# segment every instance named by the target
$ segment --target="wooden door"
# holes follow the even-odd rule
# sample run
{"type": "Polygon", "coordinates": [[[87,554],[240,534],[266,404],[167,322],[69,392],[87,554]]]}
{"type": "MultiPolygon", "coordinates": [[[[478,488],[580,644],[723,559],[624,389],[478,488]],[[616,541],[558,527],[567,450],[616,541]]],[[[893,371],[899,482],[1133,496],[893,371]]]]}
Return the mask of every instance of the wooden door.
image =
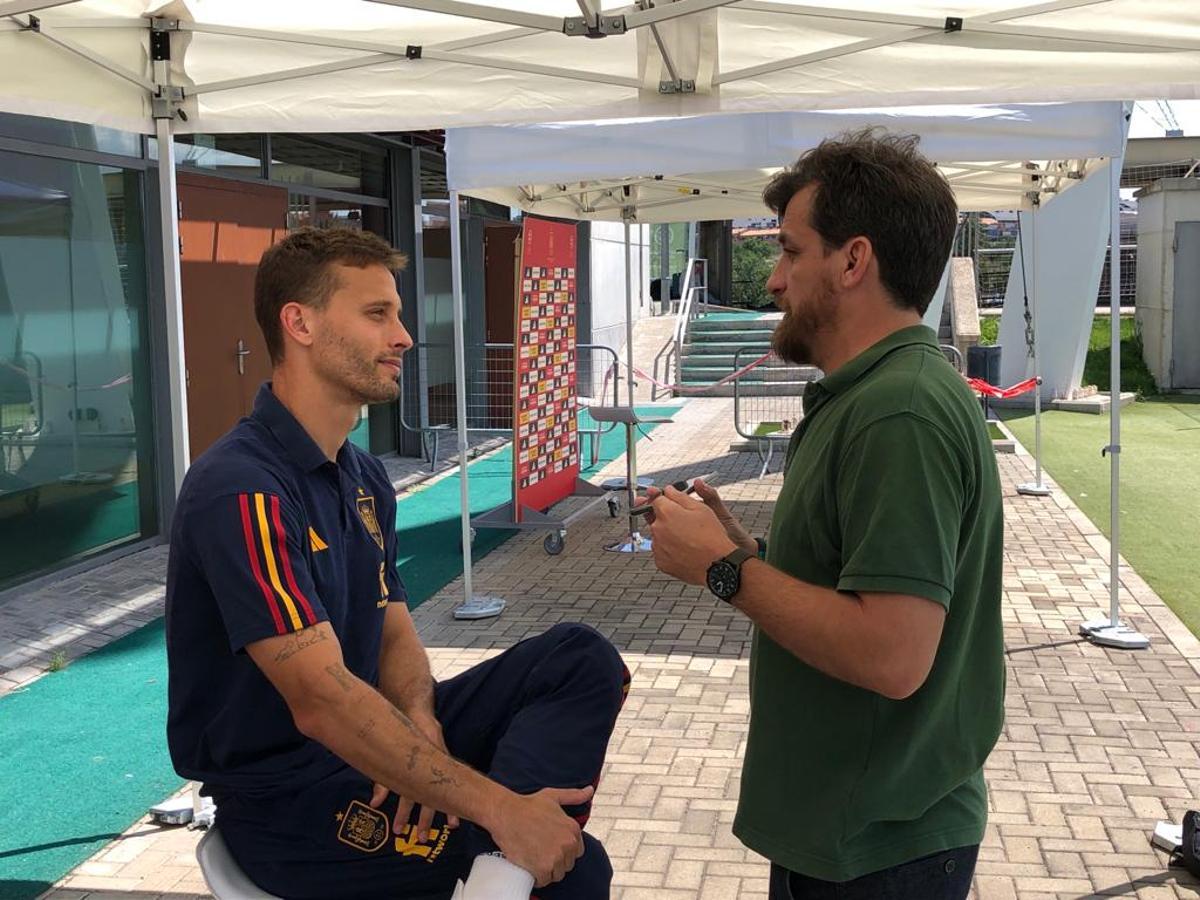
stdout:
{"type": "Polygon", "coordinates": [[[263,251],[286,235],[287,190],[188,173],[178,174],[180,214],[181,279],[188,392],[188,409],[191,457],[196,458],[251,410],[258,386],[270,377],[270,361],[253,310],[254,277],[263,251]]]}

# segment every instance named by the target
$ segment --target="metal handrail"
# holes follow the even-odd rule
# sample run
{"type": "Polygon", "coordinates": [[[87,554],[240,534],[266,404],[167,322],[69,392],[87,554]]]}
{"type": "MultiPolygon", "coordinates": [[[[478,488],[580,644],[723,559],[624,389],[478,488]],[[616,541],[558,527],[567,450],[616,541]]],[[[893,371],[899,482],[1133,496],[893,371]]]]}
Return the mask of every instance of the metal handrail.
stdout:
{"type": "Polygon", "coordinates": [[[681,288],[680,306],[674,332],[676,383],[682,383],[682,366],[683,354],[682,350],[690,323],[695,314],[693,299],[696,290],[703,290],[707,295],[707,258],[690,258],[687,262],[683,284],[681,288]],[[692,276],[698,263],[703,263],[703,284],[698,287],[692,285],[692,276]]]}
{"type": "Polygon", "coordinates": [[[963,354],[955,345],[941,344],[938,346],[941,351],[956,368],[960,374],[965,372],[963,354]]]}
{"type": "MultiPolygon", "coordinates": [[[[668,392],[669,388],[659,388],[659,382],[669,378],[674,367],[672,357],[676,352],[676,347],[673,341],[668,340],[660,349],[656,355],[653,364],[653,377],[651,387],[651,401],[658,400],[659,391],[668,392]]],[[[671,391],[672,397],[675,392],[671,391]]]]}

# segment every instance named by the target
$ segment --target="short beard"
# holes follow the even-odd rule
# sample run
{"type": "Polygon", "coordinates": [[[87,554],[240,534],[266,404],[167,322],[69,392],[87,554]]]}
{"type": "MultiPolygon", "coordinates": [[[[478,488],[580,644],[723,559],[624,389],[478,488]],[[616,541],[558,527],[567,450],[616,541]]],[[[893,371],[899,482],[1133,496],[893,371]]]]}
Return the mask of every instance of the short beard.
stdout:
{"type": "Polygon", "coordinates": [[[394,402],[400,395],[399,381],[380,376],[378,371],[379,359],[364,360],[354,344],[337,335],[329,338],[318,357],[318,365],[323,376],[342,390],[349,400],[357,404],[376,404],[394,402]]]}
{"type": "Polygon", "coordinates": [[[819,340],[821,332],[831,330],[836,322],[838,308],[832,287],[824,280],[805,303],[794,312],[786,312],[773,333],[771,344],[773,350],[780,359],[796,365],[816,365],[815,342],[819,340]]]}

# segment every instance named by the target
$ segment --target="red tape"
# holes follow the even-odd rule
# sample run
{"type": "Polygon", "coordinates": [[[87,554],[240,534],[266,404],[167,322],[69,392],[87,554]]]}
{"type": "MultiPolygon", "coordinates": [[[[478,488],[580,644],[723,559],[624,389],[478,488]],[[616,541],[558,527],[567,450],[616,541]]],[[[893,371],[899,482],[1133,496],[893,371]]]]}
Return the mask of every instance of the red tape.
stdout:
{"type": "Polygon", "coordinates": [[[1038,378],[1031,378],[1007,388],[996,387],[980,379],[968,377],[966,380],[970,387],[977,392],[986,396],[999,399],[1007,399],[1028,392],[1037,386],[1038,378]]]}

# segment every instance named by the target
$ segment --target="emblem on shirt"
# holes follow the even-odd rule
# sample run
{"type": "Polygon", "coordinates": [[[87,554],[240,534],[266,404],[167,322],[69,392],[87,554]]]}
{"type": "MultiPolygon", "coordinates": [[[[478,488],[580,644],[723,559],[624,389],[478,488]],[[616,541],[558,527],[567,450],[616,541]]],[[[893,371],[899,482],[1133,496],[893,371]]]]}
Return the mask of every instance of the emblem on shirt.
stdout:
{"type": "Polygon", "coordinates": [[[380,598],[377,602],[377,608],[384,608],[388,605],[390,598],[390,592],[387,585],[386,576],[385,562],[381,562],[379,566],[379,576],[380,598]]]}
{"type": "Polygon", "coordinates": [[[328,549],[328,545],[318,534],[311,525],[308,530],[311,551],[314,553],[320,552],[328,549]]]}
{"type": "Polygon", "coordinates": [[[429,863],[434,862],[441,854],[450,836],[450,830],[446,828],[429,828],[427,840],[423,843],[417,839],[417,832],[415,827],[411,825],[406,825],[395,839],[395,851],[406,857],[413,856],[422,858],[429,863]]]}
{"type": "Polygon", "coordinates": [[[385,814],[357,800],[353,800],[344,812],[339,812],[336,817],[340,823],[336,838],[343,843],[367,853],[375,852],[386,844],[389,831],[387,818],[385,814]]]}
{"type": "Polygon", "coordinates": [[[375,507],[375,498],[369,495],[356,497],[357,510],[364,525],[381,550],[384,549],[383,535],[376,516],[375,507]]]}

